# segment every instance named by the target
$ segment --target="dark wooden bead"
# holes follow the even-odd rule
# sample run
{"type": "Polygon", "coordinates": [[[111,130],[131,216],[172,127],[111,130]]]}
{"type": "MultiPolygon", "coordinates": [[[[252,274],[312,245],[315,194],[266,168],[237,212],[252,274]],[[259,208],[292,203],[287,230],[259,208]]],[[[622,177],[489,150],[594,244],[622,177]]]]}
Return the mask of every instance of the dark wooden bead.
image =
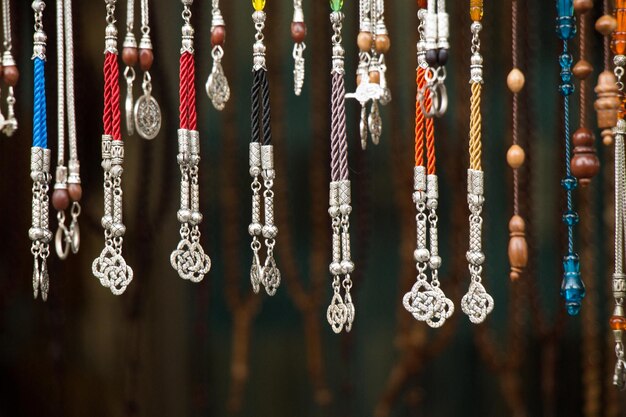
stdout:
{"type": "Polygon", "coordinates": [[[78,202],[81,200],[82,196],[82,189],[81,184],[69,184],[68,186],[68,190],[69,196],[73,202],[78,202]]]}
{"type": "Polygon", "coordinates": [[[579,181],[582,186],[588,185],[590,181],[599,171],[600,167],[600,163],[593,145],[594,145],[594,135],[589,129],[583,128],[579,128],[574,134],[572,138],[574,147],[573,151],[574,155],[571,161],[570,167],[573,175],[578,178],[579,181]]]}
{"type": "Polygon", "coordinates": [[[124,47],[122,51],[122,60],[124,64],[130,67],[131,67],[135,66],[138,61],[138,52],[137,48],[131,47],[124,47]]]}
{"type": "Polygon", "coordinates": [[[511,270],[510,275],[510,279],[514,281],[520,278],[520,275],[527,266],[528,258],[528,247],[525,235],[525,223],[522,217],[518,215],[514,215],[509,222],[510,237],[508,249],[508,254],[511,270]]]}
{"type": "Polygon", "coordinates": [[[427,7],[427,0],[417,0],[417,4],[419,9],[426,9],[427,7]]]}
{"type": "Polygon", "coordinates": [[[426,60],[430,67],[435,67],[437,66],[438,58],[438,50],[436,49],[426,50],[426,60]]]}
{"type": "Polygon", "coordinates": [[[572,70],[574,75],[578,79],[583,80],[587,78],[593,71],[593,67],[588,61],[584,60],[579,60],[574,66],[572,70]]]}
{"type": "Polygon", "coordinates": [[[589,11],[593,8],[593,0],[574,0],[573,6],[575,11],[580,14],[583,14],[589,11]]]}
{"type": "Polygon", "coordinates": [[[13,65],[9,66],[5,66],[3,69],[3,79],[6,84],[10,86],[16,86],[19,79],[19,72],[17,67],[13,65]]]}
{"type": "Polygon", "coordinates": [[[58,211],[62,211],[66,210],[69,206],[70,202],[70,198],[67,189],[54,189],[52,196],[52,204],[54,208],[58,211]]]}
{"type": "Polygon", "coordinates": [[[211,32],[211,45],[214,46],[223,46],[223,45],[225,41],[226,31],[225,26],[221,25],[213,27],[213,28],[211,32]]]}
{"type": "Polygon", "coordinates": [[[151,69],[153,62],[154,57],[153,52],[151,49],[140,49],[139,53],[139,57],[140,67],[142,71],[148,71],[151,69]]]}
{"type": "Polygon", "coordinates": [[[291,36],[293,40],[295,43],[299,43],[303,42],[306,36],[307,32],[307,28],[305,23],[303,22],[292,22],[291,25],[291,36]]]}
{"type": "Polygon", "coordinates": [[[391,45],[389,36],[385,34],[381,34],[376,36],[375,41],[375,47],[376,51],[380,54],[386,54],[389,50],[391,45]]]}
{"type": "Polygon", "coordinates": [[[448,60],[449,54],[448,55],[448,50],[444,48],[442,48],[438,50],[438,64],[441,66],[445,66],[448,60]]]}

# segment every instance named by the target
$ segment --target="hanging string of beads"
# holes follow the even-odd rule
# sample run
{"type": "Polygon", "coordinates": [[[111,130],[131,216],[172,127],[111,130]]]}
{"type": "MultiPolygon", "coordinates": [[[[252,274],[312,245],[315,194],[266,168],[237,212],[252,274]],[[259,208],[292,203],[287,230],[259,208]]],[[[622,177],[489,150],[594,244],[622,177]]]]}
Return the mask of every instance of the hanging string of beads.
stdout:
{"type": "Polygon", "coordinates": [[[425,55],[428,66],[425,76],[426,80],[426,86],[420,93],[419,98],[426,118],[441,117],[445,114],[448,104],[447,90],[445,85],[446,73],[445,64],[447,63],[449,46],[449,17],[445,10],[445,0],[428,0],[425,14],[424,31],[426,55],[425,55]],[[424,107],[424,93],[427,89],[430,93],[433,104],[430,110],[426,111],[424,107]]]}
{"type": "Polygon", "coordinates": [[[612,281],[612,290],[615,303],[613,314],[609,321],[610,327],[614,336],[616,360],[613,379],[613,384],[621,390],[626,389],[626,360],[624,351],[623,336],[626,326],[626,314],[624,310],[624,300],[626,296],[626,275],[624,271],[624,237],[626,221],[626,213],[624,205],[626,198],[626,152],[625,148],[626,126],[626,98],[624,98],[624,76],[626,64],[626,0],[616,0],[615,16],[617,25],[612,37],[611,48],[614,54],[613,62],[615,66],[614,73],[617,81],[616,85],[622,99],[615,131],[615,166],[614,170],[615,176],[615,266],[612,281]]]}
{"type": "Polygon", "coordinates": [[[573,156],[571,162],[571,172],[578,180],[581,186],[585,186],[589,184],[592,178],[597,175],[600,169],[600,163],[594,147],[595,137],[592,131],[587,128],[586,118],[587,104],[587,79],[593,71],[593,66],[586,59],[587,24],[588,16],[588,12],[593,8],[593,4],[592,0],[574,0],[574,10],[579,16],[580,35],[579,40],[580,45],[579,49],[580,53],[579,61],[574,66],[572,70],[575,77],[580,80],[579,94],[580,100],[580,110],[579,127],[574,133],[572,137],[573,147],[573,156]]]}
{"type": "Polygon", "coordinates": [[[14,90],[19,79],[19,72],[14,58],[12,54],[12,37],[10,0],[3,0],[2,4],[4,47],[0,69],[4,82],[8,87],[8,93],[6,98],[7,106],[7,114],[6,119],[0,111],[0,127],[6,136],[11,137],[18,128],[18,123],[15,114],[15,104],[16,102],[14,90]]]}
{"type": "Polygon", "coordinates": [[[305,78],[305,63],[304,52],[306,48],[306,44],[304,42],[307,32],[307,28],[304,19],[304,14],[302,6],[302,0],[294,0],[293,3],[294,11],[291,26],[291,36],[294,42],[294,46],[292,54],[294,61],[294,68],[293,72],[294,78],[294,91],[295,95],[300,96],[305,78]]]}
{"type": "Polygon", "coordinates": [[[610,65],[610,37],[617,26],[617,20],[610,14],[609,7],[609,0],[603,0],[603,15],[596,21],[595,26],[596,31],[603,35],[603,54],[604,70],[600,73],[595,90],[597,97],[594,106],[597,113],[597,122],[598,128],[602,129],[603,144],[607,146],[613,144],[613,134],[612,130],[615,126],[617,122],[617,113],[620,106],[620,102],[617,85],[617,81],[610,65]]]}
{"type": "Polygon", "coordinates": [[[573,207],[573,191],[578,187],[578,181],[571,173],[571,144],[569,115],[569,97],[574,91],[574,85],[572,81],[572,56],[568,50],[568,41],[574,38],[576,31],[576,22],[572,0],[557,0],[557,16],[556,21],[557,35],[563,42],[563,51],[559,57],[559,63],[561,67],[559,91],[564,100],[565,148],[565,176],[561,183],[566,192],[567,198],[567,206],[562,218],[567,228],[568,241],[566,254],[563,259],[564,274],[561,286],[561,295],[564,299],[568,314],[573,316],[579,313],[582,301],[585,295],[585,288],[581,277],[579,256],[574,249],[574,237],[573,228],[578,223],[579,218],[573,207]]]}
{"type": "Polygon", "coordinates": [[[51,152],[48,146],[48,140],[46,107],[45,74],[46,48],[47,37],[43,29],[43,14],[46,4],[41,0],[36,0],[31,4],[34,12],[35,31],[33,37],[34,95],[33,104],[33,137],[30,162],[30,176],[33,181],[32,194],[32,223],[29,232],[29,237],[32,242],[31,251],[34,257],[33,286],[35,300],[40,292],[43,301],[47,300],[49,289],[49,276],[47,264],[47,259],[49,255],[49,244],[52,238],[52,233],[49,229],[49,200],[48,193],[51,176],[50,171],[51,152]]]}
{"type": "Polygon", "coordinates": [[[470,10],[472,39],[471,54],[471,72],[470,83],[471,87],[469,144],[470,164],[468,171],[468,204],[470,213],[469,220],[470,227],[469,242],[469,249],[466,254],[471,280],[468,291],[463,297],[461,301],[462,310],[469,318],[471,322],[477,324],[483,322],[493,309],[494,305],[493,299],[486,291],[483,285],[481,276],[486,255],[482,252],[482,228],[483,220],[481,216],[484,202],[484,174],[481,163],[482,153],[482,132],[481,95],[483,79],[482,63],[483,59],[480,53],[480,41],[479,34],[482,29],[483,5],[483,0],[470,0],[470,10]]]}
{"type": "Polygon", "coordinates": [[[327,319],[333,331],[338,334],[343,330],[350,331],[355,317],[355,308],[351,296],[352,281],[351,276],[355,267],[351,259],[350,245],[349,216],[352,210],[351,203],[351,184],[349,179],[348,160],[348,148],[346,128],[345,101],[345,74],[344,63],[345,51],[342,45],[342,27],[345,16],[342,11],[343,5],[343,0],[330,0],[331,11],[330,16],[333,32],[332,39],[332,68],[331,72],[332,82],[331,111],[331,177],[329,197],[329,211],[332,227],[332,261],[329,268],[333,278],[332,286],[334,294],[327,310],[327,319]],[[340,294],[343,286],[344,295],[340,294]]]}
{"type": "Polygon", "coordinates": [[[54,189],[52,200],[53,207],[57,210],[58,227],[55,238],[55,246],[56,252],[60,259],[66,259],[70,252],[76,254],[80,246],[80,231],[78,223],[78,218],[81,212],[80,200],[82,196],[82,189],[80,175],[80,165],[77,153],[77,141],[74,90],[74,70],[72,6],[71,0],[57,0],[56,4],[57,32],[57,55],[58,101],[57,105],[58,117],[58,155],[54,189]],[[69,158],[68,167],[65,166],[65,133],[66,107],[67,109],[67,134],[69,145],[69,158]],[[71,204],[70,212],[72,219],[69,226],[65,226],[65,212],[71,204]]]}
{"type": "Polygon", "coordinates": [[[106,14],[104,76],[104,101],[103,122],[104,132],[102,136],[102,165],[104,172],[104,215],[101,222],[104,229],[105,241],[105,246],[99,257],[92,262],[92,273],[104,287],[109,288],[114,295],[121,295],[133,279],[133,270],[126,262],[123,256],[123,239],[126,229],[123,223],[123,193],[121,183],[122,179],[124,155],[124,143],[121,137],[121,118],[119,106],[120,94],[118,81],[119,71],[117,60],[118,55],[117,42],[117,29],[115,25],[115,6],[116,0],[106,0],[106,14]]]}
{"type": "Polygon", "coordinates": [[[447,298],[441,289],[438,274],[442,261],[438,251],[437,209],[438,205],[438,178],[436,174],[435,135],[433,118],[426,118],[424,113],[431,111],[433,102],[430,90],[426,89],[426,73],[429,69],[424,29],[427,12],[426,8],[419,8],[418,17],[420,23],[418,28],[419,38],[417,45],[418,66],[416,76],[417,93],[415,123],[415,156],[413,201],[417,210],[416,220],[417,228],[417,247],[414,253],[418,274],[417,279],[411,290],[404,295],[403,302],[405,309],[419,321],[425,321],[431,328],[441,327],[454,311],[454,305],[451,300],[447,298]],[[427,228],[430,232],[430,251],[427,247],[427,228]],[[426,271],[429,267],[431,271],[431,282],[428,282],[426,271]],[[427,152],[427,166],[425,165],[424,150],[425,144],[427,152]],[[419,101],[420,94],[423,98],[424,104],[419,101]]]}
{"type": "Polygon", "coordinates": [[[196,283],[201,281],[211,268],[211,260],[202,247],[200,243],[201,234],[199,226],[204,218],[200,211],[199,178],[200,148],[200,140],[197,128],[197,121],[195,87],[194,30],[190,23],[192,0],[181,0],[183,7],[182,46],[180,50],[180,82],[179,86],[180,104],[180,126],[178,130],[178,152],[177,159],[181,173],[181,187],[180,208],[177,213],[177,218],[181,225],[180,230],[180,241],[170,257],[171,266],[176,270],[181,278],[196,283]]]}
{"type": "Polygon", "coordinates": [[[212,0],[212,13],[211,36],[213,67],[206,84],[206,91],[215,109],[219,111],[223,110],[230,97],[230,88],[222,66],[221,61],[224,55],[224,46],[226,34],[225,23],[219,7],[219,0],[212,0]]]}

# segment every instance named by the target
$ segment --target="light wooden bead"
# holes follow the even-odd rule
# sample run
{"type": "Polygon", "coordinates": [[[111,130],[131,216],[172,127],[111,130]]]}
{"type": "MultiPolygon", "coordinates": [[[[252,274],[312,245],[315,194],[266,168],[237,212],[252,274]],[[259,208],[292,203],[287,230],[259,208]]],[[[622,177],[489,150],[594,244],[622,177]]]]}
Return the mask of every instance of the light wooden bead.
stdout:
{"type": "Polygon", "coordinates": [[[613,16],[609,15],[603,15],[596,21],[595,25],[595,29],[604,36],[609,36],[617,27],[617,21],[613,16]]]}
{"type": "Polygon", "coordinates": [[[525,160],[525,153],[523,149],[519,145],[515,144],[508,149],[507,154],[507,163],[511,168],[516,169],[522,166],[525,160]]]}
{"type": "Polygon", "coordinates": [[[525,77],[521,70],[517,68],[513,68],[510,72],[507,77],[507,85],[510,91],[514,93],[519,93],[523,89],[525,82],[525,77]]]}
{"type": "Polygon", "coordinates": [[[611,146],[613,143],[613,130],[611,129],[606,129],[601,132],[602,136],[603,144],[606,146],[611,146]]]}
{"type": "Polygon", "coordinates": [[[589,11],[593,8],[593,1],[591,0],[574,0],[574,9],[577,13],[582,14],[583,14],[589,11]]]}
{"type": "Polygon", "coordinates": [[[361,52],[370,52],[372,48],[373,42],[373,34],[370,32],[360,32],[358,35],[357,40],[357,44],[361,52]]]}
{"type": "Polygon", "coordinates": [[[582,80],[586,79],[593,71],[593,67],[588,61],[584,60],[579,60],[574,66],[572,70],[573,74],[577,79],[582,80]]]}
{"type": "Polygon", "coordinates": [[[508,255],[511,269],[510,278],[513,281],[519,279],[521,274],[527,265],[528,259],[528,247],[525,235],[525,221],[518,215],[514,215],[509,222],[510,237],[508,249],[508,255]]]}

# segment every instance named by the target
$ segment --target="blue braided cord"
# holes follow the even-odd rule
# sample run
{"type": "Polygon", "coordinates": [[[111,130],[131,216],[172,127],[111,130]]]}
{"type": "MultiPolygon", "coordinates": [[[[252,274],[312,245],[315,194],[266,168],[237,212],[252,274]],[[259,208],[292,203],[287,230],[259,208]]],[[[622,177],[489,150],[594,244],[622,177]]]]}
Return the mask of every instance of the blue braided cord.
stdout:
{"type": "MultiPolygon", "coordinates": [[[[569,100],[566,95],[564,98],[564,110],[565,132],[565,154],[566,174],[567,178],[571,176],[571,165],[570,167],[571,157],[570,131],[569,114],[569,100]]],[[[573,226],[568,226],[568,253],[573,253],[574,247],[573,226]]],[[[571,189],[566,191],[567,197],[567,210],[572,212],[573,208],[573,198],[571,189]]]]}
{"type": "Polygon", "coordinates": [[[34,65],[34,93],[33,116],[33,147],[39,147],[47,149],[47,128],[46,105],[45,82],[45,74],[44,70],[45,62],[40,58],[36,57],[33,59],[34,65]]]}

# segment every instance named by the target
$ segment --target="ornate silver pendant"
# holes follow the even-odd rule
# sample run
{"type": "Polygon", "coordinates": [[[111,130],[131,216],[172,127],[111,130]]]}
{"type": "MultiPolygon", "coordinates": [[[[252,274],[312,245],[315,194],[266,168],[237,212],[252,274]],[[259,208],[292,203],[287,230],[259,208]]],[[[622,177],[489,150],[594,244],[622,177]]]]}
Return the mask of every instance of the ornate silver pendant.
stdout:
{"type": "Polygon", "coordinates": [[[210,98],[215,109],[220,111],[224,109],[226,103],[230,97],[230,90],[227,79],[222,68],[220,61],[215,61],[213,67],[212,71],[206,83],[206,91],[209,98],[210,98]]]}
{"type": "Polygon", "coordinates": [[[134,117],[136,132],[143,138],[149,140],[154,139],[159,133],[161,126],[161,111],[157,101],[149,93],[145,93],[136,101],[134,109],[134,117]]]}

